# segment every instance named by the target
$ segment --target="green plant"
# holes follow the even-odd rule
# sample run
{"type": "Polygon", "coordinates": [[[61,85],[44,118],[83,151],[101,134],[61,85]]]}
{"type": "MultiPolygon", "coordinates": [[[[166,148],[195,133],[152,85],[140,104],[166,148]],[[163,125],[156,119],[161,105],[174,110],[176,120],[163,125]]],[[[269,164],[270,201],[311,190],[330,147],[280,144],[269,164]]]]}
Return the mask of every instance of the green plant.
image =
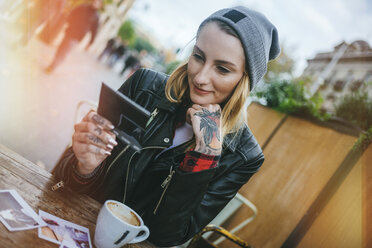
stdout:
{"type": "Polygon", "coordinates": [[[136,35],[135,30],[133,24],[131,20],[127,20],[121,25],[118,31],[118,36],[120,36],[122,40],[127,40],[130,46],[133,45],[136,40],[136,35]]]}
{"type": "Polygon", "coordinates": [[[320,111],[321,106],[323,102],[323,98],[318,94],[313,95],[315,96],[309,96],[305,89],[303,81],[296,82],[285,80],[280,81],[271,81],[267,83],[265,88],[261,91],[257,91],[253,94],[258,98],[265,99],[267,106],[277,110],[284,113],[305,116],[312,116],[318,119],[323,120],[329,118],[329,115],[320,111]]]}
{"type": "Polygon", "coordinates": [[[361,134],[356,142],[353,147],[353,150],[356,151],[364,151],[371,143],[372,145],[372,125],[365,133],[361,134]]]}
{"type": "Polygon", "coordinates": [[[181,61],[176,60],[171,62],[167,64],[166,63],[166,68],[165,73],[169,75],[170,74],[176,69],[181,62],[181,61]]]}
{"type": "Polygon", "coordinates": [[[147,40],[143,38],[139,37],[138,36],[135,40],[135,41],[131,47],[140,52],[143,50],[145,50],[150,53],[153,52],[157,51],[156,50],[152,44],[147,40]]]}
{"type": "Polygon", "coordinates": [[[368,98],[368,93],[363,93],[359,91],[350,95],[346,96],[341,100],[339,104],[335,106],[335,115],[339,117],[349,121],[359,126],[361,129],[366,130],[372,126],[372,100],[368,98]]]}

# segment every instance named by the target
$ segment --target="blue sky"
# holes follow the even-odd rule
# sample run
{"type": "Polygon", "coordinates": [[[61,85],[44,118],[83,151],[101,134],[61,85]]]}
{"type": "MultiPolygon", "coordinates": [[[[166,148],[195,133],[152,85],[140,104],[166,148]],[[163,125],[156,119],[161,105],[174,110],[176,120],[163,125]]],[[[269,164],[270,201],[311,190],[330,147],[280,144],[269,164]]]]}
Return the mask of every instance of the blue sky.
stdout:
{"type": "Polygon", "coordinates": [[[274,0],[216,0],[212,1],[200,0],[137,0],[129,13],[129,17],[136,21],[148,32],[158,39],[158,41],[166,47],[185,47],[193,38],[200,22],[209,15],[220,8],[243,5],[261,12],[269,18],[278,28],[281,41],[290,55],[297,61],[296,74],[300,74],[306,65],[306,60],[312,57],[318,52],[328,51],[338,44],[343,41],[350,43],[358,39],[366,40],[372,47],[372,0],[274,0]]]}

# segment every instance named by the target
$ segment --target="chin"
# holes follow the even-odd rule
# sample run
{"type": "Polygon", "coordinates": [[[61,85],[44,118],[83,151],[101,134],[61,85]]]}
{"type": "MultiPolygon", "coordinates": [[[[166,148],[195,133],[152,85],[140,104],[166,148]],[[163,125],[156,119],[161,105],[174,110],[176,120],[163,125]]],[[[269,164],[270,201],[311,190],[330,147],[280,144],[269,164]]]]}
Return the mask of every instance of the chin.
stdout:
{"type": "Polygon", "coordinates": [[[212,101],[210,101],[204,97],[197,96],[193,95],[190,95],[190,99],[193,104],[203,105],[208,104],[212,103],[210,102],[212,101]]]}

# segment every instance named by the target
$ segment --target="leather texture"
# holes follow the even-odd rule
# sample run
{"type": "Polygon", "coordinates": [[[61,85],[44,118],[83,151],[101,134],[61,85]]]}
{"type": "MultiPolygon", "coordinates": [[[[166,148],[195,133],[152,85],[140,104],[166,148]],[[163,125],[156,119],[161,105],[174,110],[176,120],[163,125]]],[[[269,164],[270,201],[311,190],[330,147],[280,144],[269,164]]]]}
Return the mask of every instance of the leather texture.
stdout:
{"type": "Polygon", "coordinates": [[[170,149],[157,156],[164,149],[172,144],[176,113],[180,106],[175,103],[171,103],[166,99],[164,89],[168,76],[161,73],[146,69],[140,69],[129,79],[118,90],[151,112],[158,108],[158,113],[149,124],[143,133],[138,132],[134,127],[120,126],[139,140],[143,147],[142,151],[139,153],[130,148],[123,152],[124,145],[119,143],[114,149],[111,156],[106,159],[103,164],[104,167],[96,179],[89,181],[81,186],[66,175],[71,173],[68,164],[76,160],[72,153],[72,149],[68,149],[62,157],[54,171],[57,176],[70,182],[70,186],[79,192],[88,194],[101,202],[110,199],[122,201],[140,214],[150,231],[149,241],[159,246],[170,246],[184,243],[204,228],[223,208],[260,167],[264,160],[262,150],[248,127],[244,126],[238,133],[225,136],[220,160],[217,167],[199,172],[185,172],[178,169],[179,165],[183,158],[187,144],[170,149]],[[160,186],[173,170],[170,181],[165,188],[160,186]]]}

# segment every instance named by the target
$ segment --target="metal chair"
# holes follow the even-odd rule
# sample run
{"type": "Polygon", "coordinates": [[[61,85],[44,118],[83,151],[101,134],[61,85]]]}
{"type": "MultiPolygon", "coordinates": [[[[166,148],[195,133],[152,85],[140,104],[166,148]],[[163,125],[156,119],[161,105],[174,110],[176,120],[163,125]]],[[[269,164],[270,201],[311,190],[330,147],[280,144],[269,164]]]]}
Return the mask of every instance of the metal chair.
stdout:
{"type": "Polygon", "coordinates": [[[235,235],[231,233],[222,227],[211,224],[210,224],[203,228],[203,230],[193,237],[187,248],[217,248],[219,247],[214,244],[209,242],[204,238],[202,236],[204,233],[209,232],[213,232],[218,234],[222,236],[241,247],[246,248],[254,248],[251,246],[245,241],[241,239],[235,235]]]}
{"type": "MultiPolygon", "coordinates": [[[[255,205],[242,195],[238,193],[235,196],[225,207],[208,225],[220,226],[234,213],[243,205],[247,207],[252,211],[252,215],[248,217],[239,224],[230,230],[227,231],[231,234],[233,234],[244,228],[248,224],[254,220],[257,215],[258,211],[255,205]]],[[[212,243],[214,246],[209,247],[219,247],[217,246],[227,238],[222,235],[212,243]]],[[[190,243],[192,239],[181,245],[177,246],[177,248],[188,248],[190,243]]],[[[211,232],[204,232],[203,237],[204,239],[208,239],[213,233],[211,232]]]]}

